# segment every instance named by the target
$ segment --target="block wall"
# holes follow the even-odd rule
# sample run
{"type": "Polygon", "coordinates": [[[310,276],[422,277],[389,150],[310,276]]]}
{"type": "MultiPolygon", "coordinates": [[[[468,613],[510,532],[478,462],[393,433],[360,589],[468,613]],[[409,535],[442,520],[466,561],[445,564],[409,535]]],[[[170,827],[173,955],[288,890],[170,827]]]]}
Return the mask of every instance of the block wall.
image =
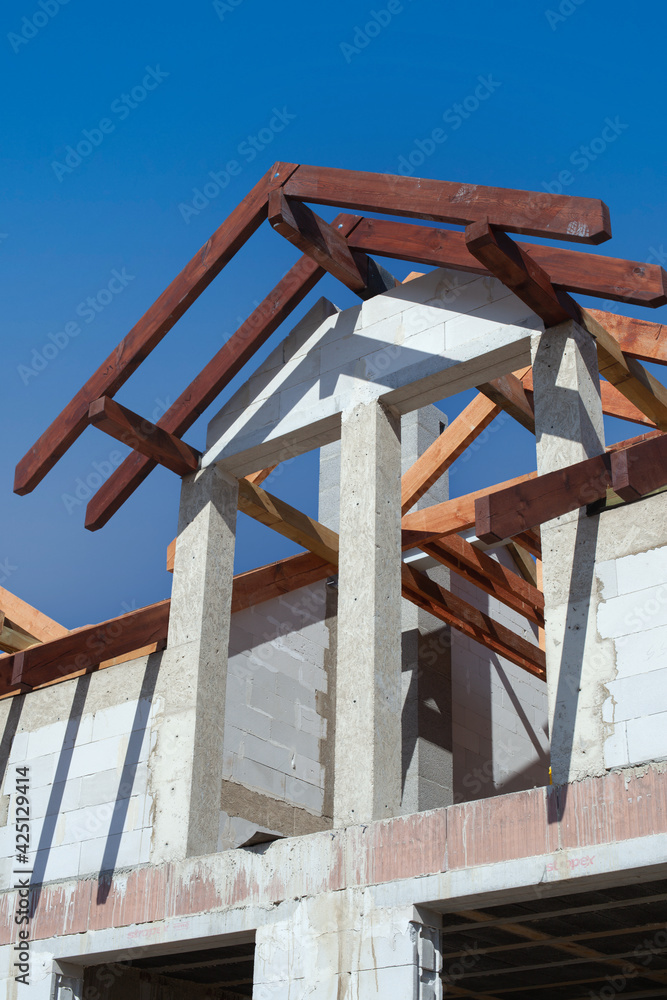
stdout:
{"type": "MultiPolygon", "coordinates": [[[[335,600],[335,589],[323,581],[232,615],[224,744],[224,778],[228,781],[317,816],[331,816],[333,777],[327,760],[333,751],[333,733],[330,706],[333,643],[326,608],[335,600]]],[[[223,790],[223,840],[226,846],[241,842],[249,825],[227,808],[223,790]]],[[[281,833],[285,819],[274,812],[281,833]]],[[[254,807],[246,796],[246,812],[254,807]]]]}
{"type": "Polygon", "coordinates": [[[604,759],[606,768],[622,767],[667,758],[667,544],[650,545],[667,537],[667,495],[663,494],[636,504],[600,515],[600,538],[596,571],[599,588],[599,602],[597,608],[597,626],[599,638],[612,643],[615,659],[615,673],[606,685],[607,696],[601,709],[606,732],[604,759]],[[617,558],[598,558],[608,554],[613,545],[619,549],[617,558]]]}
{"type": "Polygon", "coordinates": [[[0,886],[6,887],[17,858],[16,843],[17,768],[28,768],[29,829],[33,882],[50,881],[134,866],[149,861],[153,798],[150,787],[148,761],[155,707],[152,695],[160,657],[156,654],[33,692],[23,698],[7,699],[0,704],[0,732],[4,732],[0,754],[0,772],[3,776],[0,804],[0,886]]]}
{"type": "MultiPolygon", "coordinates": [[[[455,801],[460,802],[548,784],[549,753],[547,688],[545,683],[504,658],[497,656],[478,643],[452,629],[452,697],[455,801]]],[[[452,572],[451,586],[454,593],[528,641],[538,644],[537,627],[512,610],[452,572]]],[[[499,549],[487,553],[515,572],[517,568],[505,550],[499,549]]]]}

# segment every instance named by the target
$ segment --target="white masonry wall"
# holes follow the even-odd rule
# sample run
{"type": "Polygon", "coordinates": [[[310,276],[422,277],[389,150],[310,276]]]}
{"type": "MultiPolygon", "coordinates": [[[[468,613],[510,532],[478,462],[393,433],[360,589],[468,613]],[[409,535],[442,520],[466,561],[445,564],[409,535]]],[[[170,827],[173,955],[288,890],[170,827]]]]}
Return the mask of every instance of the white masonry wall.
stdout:
{"type": "MultiPolygon", "coordinates": [[[[549,748],[547,729],[548,712],[546,683],[452,629],[452,700],[455,803],[548,784],[549,748]]],[[[528,641],[537,644],[537,627],[517,613],[452,572],[451,588],[454,593],[528,641]]],[[[516,572],[515,564],[503,549],[486,553],[516,572]]]]}
{"type": "Polygon", "coordinates": [[[327,737],[327,720],[321,713],[322,699],[328,694],[328,678],[324,662],[331,641],[326,621],[326,580],[232,614],[224,740],[224,778],[321,815],[323,804],[325,774],[321,759],[320,743],[327,737]]]}
{"type": "Polygon", "coordinates": [[[667,759],[667,545],[649,546],[667,533],[667,495],[663,494],[600,516],[599,555],[605,555],[615,537],[619,552],[618,558],[603,559],[595,564],[600,590],[600,599],[597,610],[597,628],[600,639],[612,641],[615,655],[616,675],[606,685],[608,695],[602,709],[607,736],[604,747],[605,767],[610,768],[639,764],[647,761],[667,759]]]}
{"type": "Polygon", "coordinates": [[[17,768],[29,767],[30,855],[33,882],[50,881],[129,867],[148,861],[152,826],[148,765],[154,709],[145,682],[152,677],[157,657],[142,658],[39,690],[21,698],[7,699],[0,704],[0,732],[6,732],[0,766],[6,762],[0,799],[0,887],[7,887],[16,856],[17,768]]]}

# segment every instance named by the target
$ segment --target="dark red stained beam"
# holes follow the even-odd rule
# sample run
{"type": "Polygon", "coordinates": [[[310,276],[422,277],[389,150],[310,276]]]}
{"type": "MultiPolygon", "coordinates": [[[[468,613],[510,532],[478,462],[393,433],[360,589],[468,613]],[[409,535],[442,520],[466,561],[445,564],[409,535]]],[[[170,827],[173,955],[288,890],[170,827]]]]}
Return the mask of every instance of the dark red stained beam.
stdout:
{"type": "Polygon", "coordinates": [[[113,396],[210,283],[245,243],[267,217],[267,202],[270,191],[281,184],[297,166],[293,164],[274,164],[155,302],[18,464],[15,477],[14,492],[23,495],[31,492],[74,442],[87,426],[89,404],[103,395],[113,396]]]}
{"type": "Polygon", "coordinates": [[[344,219],[332,225],[323,220],[307,206],[297,201],[286,199],[281,188],[273,192],[269,199],[269,223],[274,229],[302,252],[308,254],[322,267],[363,299],[367,299],[397,286],[396,280],[362,251],[351,251],[343,231],[348,225],[354,225],[357,217],[346,215],[344,219]]]}
{"type": "Polygon", "coordinates": [[[610,454],[612,487],[615,493],[627,501],[635,500],[667,485],[667,435],[663,434],[623,450],[616,451],[610,454]]]}
{"type": "MultiPolygon", "coordinates": [[[[158,422],[158,426],[177,436],[184,434],[215,399],[223,389],[315,286],[326,272],[308,256],[304,254],[184,391],[158,422]]],[[[87,505],[85,526],[90,530],[99,530],[133,493],[155,467],[157,463],[134,451],[112,474],[87,505]]]]}
{"type": "Polygon", "coordinates": [[[490,222],[512,232],[584,243],[598,244],[610,238],[611,230],[608,207],[599,200],[410,177],[300,165],[284,187],[286,197],[315,204],[332,205],[357,211],[365,211],[465,225],[487,217],[490,222]]]}
{"type": "Polygon", "coordinates": [[[465,239],[469,252],[538,315],[542,318],[546,328],[578,317],[577,306],[567,293],[555,289],[546,273],[535,260],[524,251],[504,232],[492,228],[487,219],[466,227],[465,239]]]}
{"type": "Polygon", "coordinates": [[[163,648],[167,638],[170,604],[169,599],[99,624],[88,626],[55,640],[36,646],[1,661],[0,695],[14,689],[29,690],[36,686],[82,671],[90,672],[96,668],[101,661],[119,656],[153,643],[163,648]]]}
{"type": "Polygon", "coordinates": [[[544,598],[541,592],[517,574],[507,568],[456,534],[422,545],[423,550],[444,565],[471,582],[485,592],[540,626],[544,626],[544,598]]]}
{"type": "Polygon", "coordinates": [[[568,512],[575,510],[605,496],[611,484],[611,466],[610,455],[597,456],[538,477],[505,490],[479,498],[475,502],[476,535],[485,543],[493,543],[518,534],[568,512]]]}
{"type": "Polygon", "coordinates": [[[201,454],[185,442],[109,398],[104,396],[92,403],[89,408],[89,422],[109,435],[183,477],[199,470],[201,454]]]}
{"type": "Polygon", "coordinates": [[[546,679],[546,658],[542,650],[434,582],[425,574],[404,563],[402,569],[402,592],[405,597],[470,638],[542,679],[546,679]]]}
{"type": "MultiPolygon", "coordinates": [[[[548,273],[554,286],[559,289],[654,308],[667,303],[667,272],[659,266],[567,249],[517,242],[517,246],[526,253],[548,273]]],[[[491,273],[467,248],[464,234],[454,230],[442,230],[408,223],[363,218],[351,234],[349,244],[353,249],[430,266],[445,267],[486,276],[491,273]]],[[[617,331],[610,318],[621,321],[616,325],[636,324],[638,341],[643,346],[645,340],[656,341],[660,336],[655,324],[618,317],[613,314],[590,310],[603,325],[616,335],[617,331]]],[[[654,355],[635,354],[648,360],[658,360],[654,355]]],[[[623,349],[633,355],[632,347],[622,344],[623,349]]],[[[666,358],[667,352],[663,339],[662,356],[666,358]]]]}

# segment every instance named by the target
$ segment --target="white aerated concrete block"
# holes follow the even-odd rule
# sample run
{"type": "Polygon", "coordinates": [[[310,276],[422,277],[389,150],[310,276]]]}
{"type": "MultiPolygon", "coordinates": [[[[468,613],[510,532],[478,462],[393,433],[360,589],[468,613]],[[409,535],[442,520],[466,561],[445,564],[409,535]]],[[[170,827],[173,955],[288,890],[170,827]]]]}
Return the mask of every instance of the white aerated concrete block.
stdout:
{"type": "Polygon", "coordinates": [[[642,718],[629,720],[626,724],[629,764],[637,764],[652,760],[661,760],[667,758],[667,710],[642,718]]]}

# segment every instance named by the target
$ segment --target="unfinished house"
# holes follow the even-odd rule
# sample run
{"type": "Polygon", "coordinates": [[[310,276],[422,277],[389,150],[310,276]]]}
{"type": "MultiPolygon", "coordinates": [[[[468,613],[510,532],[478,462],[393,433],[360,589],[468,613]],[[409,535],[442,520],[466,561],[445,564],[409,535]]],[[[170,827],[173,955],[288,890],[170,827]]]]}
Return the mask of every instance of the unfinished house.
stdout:
{"type": "Polygon", "coordinates": [[[239,1000],[435,1000],[444,996],[517,1000],[667,997],[667,492],[667,392],[641,362],[667,362],[660,325],[581,307],[571,293],[655,308],[667,302],[662,268],[510,236],[598,245],[611,236],[607,207],[597,200],[278,163],[256,185],[18,465],[15,490],[29,493],[91,422],[134,449],[89,503],[86,527],[99,530],[159,463],[182,478],[178,535],[168,554],[174,574],[171,599],[71,633],[4,591],[0,668],[3,786],[0,801],[0,979],[10,1000],[239,1000]],[[155,426],[112,397],[228,261],[265,220],[303,255],[155,426]],[[518,478],[450,498],[446,470],[502,411],[535,433],[535,464],[518,478]],[[260,485],[276,465],[315,448],[320,456],[318,519],[292,507],[260,485]],[[238,510],[298,543],[303,553],[234,576],[235,530],[238,510]],[[327,272],[358,294],[361,304],[342,310],[320,297],[259,366],[252,357],[327,272]],[[211,419],[200,451],[181,438],[242,368],[248,378],[211,419]],[[639,437],[606,447],[604,414],[641,424],[639,437]],[[398,283],[375,258],[412,262],[424,271],[398,283]],[[473,401],[448,424],[446,399],[475,387],[473,401]],[[335,206],[342,213],[326,223],[311,206],[335,206]]]}

